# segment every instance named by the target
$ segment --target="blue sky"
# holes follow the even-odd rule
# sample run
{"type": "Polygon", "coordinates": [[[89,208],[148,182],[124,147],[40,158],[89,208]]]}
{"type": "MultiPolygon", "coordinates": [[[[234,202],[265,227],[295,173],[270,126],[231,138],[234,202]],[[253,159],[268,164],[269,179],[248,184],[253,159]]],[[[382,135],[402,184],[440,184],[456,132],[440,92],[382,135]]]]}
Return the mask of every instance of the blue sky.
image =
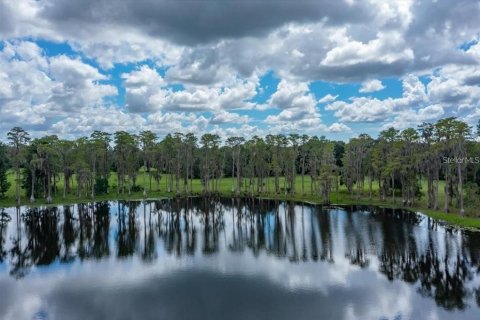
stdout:
{"type": "Polygon", "coordinates": [[[14,125],[22,126],[34,136],[53,134],[68,138],[89,135],[93,130],[137,132],[150,129],[161,136],[170,132],[218,133],[223,137],[230,135],[248,136],[296,132],[345,140],[361,133],[375,135],[391,126],[400,130],[454,115],[474,126],[480,117],[480,30],[478,2],[469,0],[451,1],[380,0],[356,1],[249,1],[227,0],[223,3],[207,0],[186,6],[166,1],[140,0],[123,0],[121,8],[112,1],[75,0],[67,3],[57,0],[19,0],[15,2],[0,0],[0,133],[2,137],[14,125]]]}

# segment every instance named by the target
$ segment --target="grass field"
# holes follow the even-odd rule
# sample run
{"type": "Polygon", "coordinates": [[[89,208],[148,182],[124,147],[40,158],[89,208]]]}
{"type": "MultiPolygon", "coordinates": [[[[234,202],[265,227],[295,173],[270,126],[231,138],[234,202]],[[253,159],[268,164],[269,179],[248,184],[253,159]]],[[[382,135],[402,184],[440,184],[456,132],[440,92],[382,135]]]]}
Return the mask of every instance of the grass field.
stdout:
{"type": "MultiPolygon", "coordinates": [[[[480,208],[467,208],[466,212],[466,216],[461,216],[456,213],[460,210],[452,206],[451,214],[428,209],[426,203],[426,196],[424,196],[411,208],[407,208],[412,210],[422,212],[435,219],[442,220],[450,224],[465,227],[476,228],[480,228],[480,208]]],[[[373,196],[370,201],[368,194],[368,183],[366,183],[364,192],[360,199],[352,198],[348,192],[345,186],[340,186],[339,190],[331,192],[331,202],[334,204],[358,204],[373,205],[402,208],[401,200],[398,196],[397,201],[394,205],[389,197],[386,201],[381,201],[378,196],[378,183],[373,183],[373,196]]],[[[305,195],[302,195],[302,180],[300,175],[296,179],[296,195],[276,194],[272,192],[274,189],[274,179],[270,177],[269,182],[270,193],[264,193],[260,195],[255,195],[265,198],[269,198],[287,200],[306,201],[318,204],[321,200],[318,196],[310,194],[310,177],[305,176],[304,180],[305,186],[305,195]]],[[[109,194],[94,197],[96,201],[107,200],[130,200],[143,198],[143,192],[132,192],[130,195],[126,194],[116,194],[117,178],[116,174],[112,173],[109,178],[109,182],[110,190],[109,194]]],[[[63,199],[63,177],[57,183],[57,190],[56,195],[52,193],[53,199],[53,205],[82,202],[89,202],[93,200],[89,197],[78,198],[76,195],[76,182],[73,178],[72,192],[63,199]]],[[[151,199],[169,197],[175,196],[175,192],[167,192],[166,180],[165,175],[158,185],[152,178],[152,190],[150,191],[149,179],[147,174],[147,198],[151,199]]],[[[7,193],[5,198],[0,199],[0,207],[15,206],[15,176],[13,172],[9,172],[8,177],[11,186],[7,193]]],[[[224,178],[219,180],[219,190],[221,195],[228,196],[232,196],[232,182],[231,178],[224,178]]],[[[199,178],[192,181],[193,195],[198,195],[202,193],[203,187],[199,178]]],[[[443,184],[441,183],[439,190],[439,203],[441,207],[444,202],[443,184]]],[[[25,191],[21,189],[22,204],[31,206],[29,199],[25,195],[25,191]]],[[[137,185],[143,186],[143,174],[139,173],[137,180],[137,185]]],[[[33,205],[45,205],[46,203],[44,199],[37,199],[33,205]]],[[[426,192],[426,181],[422,181],[422,193],[426,192]]],[[[280,177],[280,186],[283,187],[284,183],[284,179],[280,177]]],[[[180,190],[183,191],[183,184],[180,184],[180,190]]]]}

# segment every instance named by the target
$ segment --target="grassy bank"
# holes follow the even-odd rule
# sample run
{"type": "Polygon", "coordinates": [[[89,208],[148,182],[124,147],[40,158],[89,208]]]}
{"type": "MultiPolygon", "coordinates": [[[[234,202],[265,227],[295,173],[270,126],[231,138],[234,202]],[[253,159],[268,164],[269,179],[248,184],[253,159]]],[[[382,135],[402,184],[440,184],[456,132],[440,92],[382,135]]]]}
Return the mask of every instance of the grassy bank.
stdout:
{"type": "MultiPolygon", "coordinates": [[[[412,207],[403,207],[401,204],[401,199],[397,199],[395,204],[389,199],[382,201],[378,199],[378,186],[374,183],[373,190],[374,195],[370,201],[367,189],[359,199],[351,197],[345,186],[341,186],[338,191],[333,191],[331,195],[331,200],[332,204],[341,205],[373,205],[385,207],[403,208],[415,211],[421,212],[435,219],[444,221],[449,224],[457,226],[480,229],[480,208],[469,208],[466,212],[466,216],[461,216],[457,213],[459,208],[452,207],[451,213],[445,213],[441,211],[432,210],[427,208],[425,195],[412,207]]],[[[118,194],[116,189],[117,181],[115,174],[111,174],[109,180],[110,190],[109,194],[96,196],[95,199],[83,196],[79,198],[76,194],[77,187],[74,182],[72,186],[72,194],[68,194],[63,199],[63,181],[61,177],[57,184],[57,192],[52,194],[53,202],[49,205],[57,205],[96,201],[111,200],[138,200],[143,199],[143,192],[132,192],[130,195],[126,194],[118,194]]],[[[306,176],[304,180],[305,191],[305,195],[302,194],[302,180],[299,175],[296,180],[296,187],[297,191],[296,195],[289,195],[269,193],[266,192],[260,195],[256,194],[257,197],[282,200],[297,201],[306,201],[312,203],[320,203],[321,199],[318,196],[310,194],[310,178],[306,176]]],[[[151,187],[147,176],[146,188],[147,187],[147,199],[170,198],[175,196],[175,192],[167,192],[166,179],[161,180],[159,184],[152,180],[151,187]]],[[[0,207],[8,207],[15,206],[15,182],[14,175],[11,171],[7,177],[12,184],[5,197],[0,199],[0,207]]],[[[219,180],[219,191],[222,196],[230,197],[234,195],[232,192],[232,182],[231,178],[224,178],[219,180]]],[[[21,189],[22,201],[22,205],[33,206],[47,205],[44,199],[37,199],[32,205],[25,195],[25,191],[21,189]]],[[[201,195],[203,188],[200,180],[196,179],[192,183],[192,195],[201,195]]],[[[274,190],[274,180],[270,178],[268,188],[270,191],[274,190]]],[[[143,186],[143,177],[140,173],[136,183],[143,186]]],[[[444,197],[443,192],[440,192],[439,199],[439,203],[443,205],[444,197]]],[[[283,186],[284,179],[280,178],[280,185],[283,186]]],[[[426,191],[426,185],[422,185],[422,190],[426,191]]],[[[179,187],[183,190],[183,184],[179,187]]],[[[444,190],[441,185],[440,190],[444,190]]]]}

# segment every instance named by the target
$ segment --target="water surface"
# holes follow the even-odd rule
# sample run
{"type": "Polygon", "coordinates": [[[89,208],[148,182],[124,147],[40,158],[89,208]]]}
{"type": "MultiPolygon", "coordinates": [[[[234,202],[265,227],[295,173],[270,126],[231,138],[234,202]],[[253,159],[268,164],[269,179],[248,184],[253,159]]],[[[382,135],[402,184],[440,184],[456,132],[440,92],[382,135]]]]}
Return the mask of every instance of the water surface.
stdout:
{"type": "Polygon", "coordinates": [[[45,209],[14,208],[0,209],[0,319],[306,319],[480,319],[480,234],[445,227],[424,216],[404,211],[355,206],[329,208],[304,204],[273,201],[195,198],[187,200],[167,200],[147,202],[106,202],[45,209]]]}

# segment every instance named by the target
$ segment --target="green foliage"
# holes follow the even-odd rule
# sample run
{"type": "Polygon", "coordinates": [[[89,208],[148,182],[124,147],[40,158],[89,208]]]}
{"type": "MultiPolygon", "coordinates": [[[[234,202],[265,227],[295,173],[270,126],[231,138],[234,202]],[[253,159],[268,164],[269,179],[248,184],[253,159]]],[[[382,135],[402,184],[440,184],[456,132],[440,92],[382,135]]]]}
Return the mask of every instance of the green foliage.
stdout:
{"type": "Polygon", "coordinates": [[[108,179],[100,177],[97,177],[95,181],[95,194],[98,195],[103,195],[108,193],[108,189],[109,185],[108,183],[108,179]]]}
{"type": "Polygon", "coordinates": [[[0,142],[0,197],[4,197],[9,188],[10,188],[11,184],[7,179],[7,172],[9,164],[8,158],[7,155],[7,148],[4,144],[0,142]]]}
{"type": "Polygon", "coordinates": [[[465,196],[466,194],[465,204],[467,207],[476,208],[480,205],[480,188],[476,183],[470,182],[466,184],[465,189],[465,196]]]}

